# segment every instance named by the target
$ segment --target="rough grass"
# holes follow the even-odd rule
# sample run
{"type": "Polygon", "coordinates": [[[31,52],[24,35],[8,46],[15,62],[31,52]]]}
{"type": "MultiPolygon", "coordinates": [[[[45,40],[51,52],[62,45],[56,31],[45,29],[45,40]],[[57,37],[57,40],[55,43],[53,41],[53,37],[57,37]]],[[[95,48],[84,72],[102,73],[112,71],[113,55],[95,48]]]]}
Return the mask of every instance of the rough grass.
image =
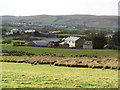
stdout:
{"type": "Polygon", "coordinates": [[[2,56],[3,59],[20,59],[28,57],[29,56],[2,56]]]}
{"type": "Polygon", "coordinates": [[[2,45],[2,49],[5,50],[12,50],[23,51],[33,53],[36,55],[40,55],[46,52],[50,54],[51,52],[51,54],[55,54],[59,56],[62,55],[67,56],[65,57],[70,57],[71,55],[75,56],[73,55],[85,55],[83,54],[90,55],[105,56],[117,56],[118,55],[118,51],[117,50],[103,49],[69,49],[55,48],[40,47],[32,47],[18,46],[12,46],[11,44],[7,45],[3,44],[5,45],[2,45]]]}
{"type": "Polygon", "coordinates": [[[88,35],[84,35],[80,34],[82,35],[78,34],[57,34],[55,35],[64,36],[71,36],[82,37],[86,37],[88,35]]]}
{"type": "Polygon", "coordinates": [[[61,67],[45,65],[39,65],[33,66],[29,64],[21,63],[2,63],[3,69],[2,67],[3,71],[2,84],[2,88],[117,88],[118,86],[118,71],[116,70],[103,70],[99,69],[83,68],[79,68],[61,67]]]}

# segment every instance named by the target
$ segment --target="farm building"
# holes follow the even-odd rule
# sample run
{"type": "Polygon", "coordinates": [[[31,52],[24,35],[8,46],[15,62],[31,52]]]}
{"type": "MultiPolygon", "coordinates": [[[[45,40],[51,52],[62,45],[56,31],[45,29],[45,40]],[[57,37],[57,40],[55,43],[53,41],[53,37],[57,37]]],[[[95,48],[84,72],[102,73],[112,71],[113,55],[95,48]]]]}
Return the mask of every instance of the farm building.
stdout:
{"type": "Polygon", "coordinates": [[[60,39],[56,38],[46,38],[48,39],[44,39],[49,42],[48,46],[50,47],[59,46],[60,39]]]}
{"type": "Polygon", "coordinates": [[[60,33],[62,31],[50,31],[47,33],[60,33]]]}
{"type": "Polygon", "coordinates": [[[48,46],[49,42],[44,40],[35,40],[37,41],[32,41],[25,44],[28,46],[44,46],[42,47],[48,46]]]}
{"type": "Polygon", "coordinates": [[[37,31],[35,30],[29,29],[31,30],[26,30],[23,32],[27,33],[31,33],[37,31]]]}
{"type": "Polygon", "coordinates": [[[83,45],[83,48],[86,49],[93,49],[93,46],[92,41],[85,41],[83,45]]]}
{"type": "Polygon", "coordinates": [[[13,35],[15,33],[19,32],[21,30],[17,29],[14,29],[10,30],[10,31],[5,33],[5,35],[13,35]]]}
{"type": "Polygon", "coordinates": [[[68,43],[69,48],[82,48],[83,44],[85,40],[80,38],[81,37],[75,37],[72,36],[68,37],[64,39],[64,43],[60,43],[60,46],[63,47],[65,46],[65,48],[68,43]]]}
{"type": "Polygon", "coordinates": [[[62,48],[69,48],[69,44],[65,42],[61,42],[60,44],[59,42],[59,46],[62,48]]]}
{"type": "Polygon", "coordinates": [[[44,40],[37,40],[26,43],[27,46],[37,46],[46,47],[50,47],[59,46],[59,43],[60,39],[56,38],[48,38],[44,40]]]}
{"type": "Polygon", "coordinates": [[[45,41],[54,42],[59,42],[61,40],[57,38],[48,38],[44,40],[47,40],[45,41]]]}

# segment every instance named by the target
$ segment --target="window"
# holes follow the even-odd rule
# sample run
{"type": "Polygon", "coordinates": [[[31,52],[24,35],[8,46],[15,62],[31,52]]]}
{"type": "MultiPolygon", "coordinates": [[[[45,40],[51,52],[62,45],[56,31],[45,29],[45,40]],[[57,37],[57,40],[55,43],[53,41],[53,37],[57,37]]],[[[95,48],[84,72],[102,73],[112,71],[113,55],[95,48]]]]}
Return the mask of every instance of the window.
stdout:
{"type": "Polygon", "coordinates": [[[74,43],[74,41],[71,42],[74,43]]]}

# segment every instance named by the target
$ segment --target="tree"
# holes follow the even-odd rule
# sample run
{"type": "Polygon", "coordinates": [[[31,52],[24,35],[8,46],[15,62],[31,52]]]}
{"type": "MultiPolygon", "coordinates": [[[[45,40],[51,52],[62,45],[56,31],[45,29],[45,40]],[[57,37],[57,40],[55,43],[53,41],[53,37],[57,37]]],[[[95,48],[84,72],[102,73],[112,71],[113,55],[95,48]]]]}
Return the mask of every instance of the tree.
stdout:
{"type": "Polygon", "coordinates": [[[93,48],[96,49],[103,49],[104,47],[107,43],[106,36],[105,38],[104,34],[94,34],[92,38],[93,44],[93,48]]]}
{"type": "Polygon", "coordinates": [[[120,31],[119,31],[115,33],[112,38],[110,42],[111,46],[112,45],[120,46],[120,31]]]}
{"type": "Polygon", "coordinates": [[[6,37],[4,41],[6,42],[4,43],[10,44],[12,42],[12,38],[8,37],[6,37]]]}
{"type": "Polygon", "coordinates": [[[119,49],[120,51],[120,31],[119,31],[115,33],[110,41],[109,40],[108,48],[113,49],[119,49]]]}
{"type": "Polygon", "coordinates": [[[42,36],[40,35],[42,34],[37,31],[36,31],[32,34],[35,36],[42,36]]]}

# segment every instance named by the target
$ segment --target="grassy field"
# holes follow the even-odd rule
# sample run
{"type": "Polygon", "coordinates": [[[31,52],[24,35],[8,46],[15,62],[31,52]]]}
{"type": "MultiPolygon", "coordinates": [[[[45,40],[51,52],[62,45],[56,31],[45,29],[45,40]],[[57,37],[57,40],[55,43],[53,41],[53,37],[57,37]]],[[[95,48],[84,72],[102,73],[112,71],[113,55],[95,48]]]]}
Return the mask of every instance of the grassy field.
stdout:
{"type": "Polygon", "coordinates": [[[57,34],[55,35],[62,36],[71,36],[82,37],[86,37],[86,35],[81,35],[83,34],[79,35],[81,34],[57,34]]]}
{"type": "Polygon", "coordinates": [[[26,56],[2,56],[2,58],[7,59],[20,59],[28,57],[26,56]]]}
{"type": "Polygon", "coordinates": [[[45,65],[38,65],[32,66],[31,64],[19,63],[8,63],[4,62],[6,63],[2,63],[3,68],[2,84],[2,88],[118,88],[118,71],[116,70],[107,70],[109,69],[104,70],[100,69],[82,68],[80,68],[64,67],[45,65]]]}
{"type": "Polygon", "coordinates": [[[85,55],[83,54],[91,55],[104,56],[108,55],[109,56],[117,56],[118,55],[118,51],[117,50],[103,49],[67,49],[57,48],[53,48],[39,47],[32,47],[18,46],[13,46],[9,44],[9,45],[4,44],[3,46],[2,44],[2,49],[5,50],[12,50],[23,51],[33,53],[36,55],[40,55],[45,53],[45,52],[58,55],[59,57],[59,55],[63,55],[67,57],[70,57],[71,55],[75,56],[73,55],[85,55]]]}

